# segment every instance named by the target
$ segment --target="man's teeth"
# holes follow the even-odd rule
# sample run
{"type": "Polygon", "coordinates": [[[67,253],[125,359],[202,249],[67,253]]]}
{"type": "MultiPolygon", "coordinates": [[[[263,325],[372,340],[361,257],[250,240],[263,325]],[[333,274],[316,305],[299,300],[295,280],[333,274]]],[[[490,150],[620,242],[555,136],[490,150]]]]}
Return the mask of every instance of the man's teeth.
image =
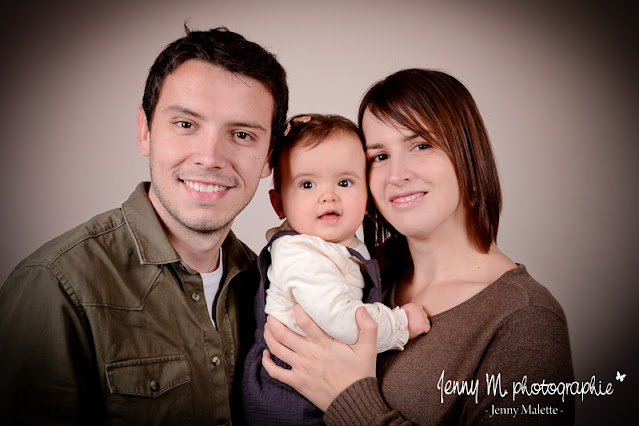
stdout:
{"type": "Polygon", "coordinates": [[[396,202],[402,203],[411,201],[424,194],[414,194],[414,195],[398,198],[397,198],[393,201],[396,202]]]}
{"type": "Polygon", "coordinates": [[[228,187],[217,185],[212,185],[202,184],[197,182],[189,181],[184,180],[183,182],[190,188],[196,191],[203,193],[207,193],[220,192],[228,189],[228,187]]]}

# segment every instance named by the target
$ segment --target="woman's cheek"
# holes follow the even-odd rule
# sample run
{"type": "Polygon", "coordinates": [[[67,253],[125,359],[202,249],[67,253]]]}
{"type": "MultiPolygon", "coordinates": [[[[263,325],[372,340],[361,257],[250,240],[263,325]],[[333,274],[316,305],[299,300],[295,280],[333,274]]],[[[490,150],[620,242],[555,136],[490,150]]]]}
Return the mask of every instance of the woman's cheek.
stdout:
{"type": "Polygon", "coordinates": [[[369,173],[369,188],[374,201],[377,204],[383,200],[384,189],[383,186],[383,179],[379,172],[371,168],[371,170],[369,173]]]}

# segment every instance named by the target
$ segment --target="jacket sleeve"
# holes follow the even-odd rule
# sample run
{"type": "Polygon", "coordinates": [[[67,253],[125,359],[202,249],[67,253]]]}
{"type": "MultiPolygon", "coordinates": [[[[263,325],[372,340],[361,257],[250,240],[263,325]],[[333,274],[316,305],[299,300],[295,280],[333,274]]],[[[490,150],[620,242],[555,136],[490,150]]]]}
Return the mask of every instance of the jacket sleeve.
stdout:
{"type": "Polygon", "coordinates": [[[46,266],[21,266],[13,272],[0,290],[0,405],[0,417],[9,424],[66,424],[97,423],[104,409],[99,402],[99,387],[89,379],[96,376],[88,334],[79,311],[57,277],[46,266]]]}
{"type": "Polygon", "coordinates": [[[272,252],[272,279],[271,286],[279,287],[279,294],[289,294],[327,334],[347,344],[354,344],[357,340],[359,331],[355,319],[355,311],[363,305],[378,324],[378,339],[377,343],[378,353],[391,349],[402,349],[408,339],[407,318],[405,312],[400,308],[392,309],[381,303],[365,304],[355,292],[361,292],[361,286],[358,290],[347,278],[349,271],[353,264],[347,251],[341,254],[339,245],[322,246],[319,250],[303,238],[282,238],[272,252]]]}

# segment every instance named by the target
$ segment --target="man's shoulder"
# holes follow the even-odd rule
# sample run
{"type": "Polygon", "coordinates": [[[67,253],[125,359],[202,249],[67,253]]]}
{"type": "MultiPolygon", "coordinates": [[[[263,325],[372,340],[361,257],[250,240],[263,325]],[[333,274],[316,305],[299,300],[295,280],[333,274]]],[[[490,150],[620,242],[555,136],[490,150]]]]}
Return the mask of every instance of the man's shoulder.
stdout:
{"type": "Polygon", "coordinates": [[[89,245],[99,245],[104,246],[105,242],[103,240],[108,240],[108,235],[124,227],[126,224],[120,208],[116,208],[98,215],[53,239],[44,244],[21,262],[16,269],[31,266],[40,266],[49,267],[56,262],[68,255],[72,254],[82,257],[90,253],[83,253],[83,248],[89,245]]]}
{"type": "Polygon", "coordinates": [[[257,267],[257,261],[258,257],[254,251],[243,242],[237,238],[233,231],[229,231],[229,233],[223,242],[222,247],[228,258],[231,264],[243,270],[249,269],[253,269],[257,267]]]}

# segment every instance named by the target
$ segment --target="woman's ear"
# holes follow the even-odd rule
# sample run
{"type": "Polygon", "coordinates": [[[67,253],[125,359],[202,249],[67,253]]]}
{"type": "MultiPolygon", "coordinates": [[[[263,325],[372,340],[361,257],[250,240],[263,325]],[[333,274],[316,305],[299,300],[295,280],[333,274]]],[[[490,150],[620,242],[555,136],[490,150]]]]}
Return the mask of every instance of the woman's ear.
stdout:
{"type": "Polygon", "coordinates": [[[277,215],[278,215],[279,219],[283,219],[286,217],[284,213],[283,208],[282,201],[280,193],[276,190],[272,188],[269,192],[270,201],[277,215]]]}

